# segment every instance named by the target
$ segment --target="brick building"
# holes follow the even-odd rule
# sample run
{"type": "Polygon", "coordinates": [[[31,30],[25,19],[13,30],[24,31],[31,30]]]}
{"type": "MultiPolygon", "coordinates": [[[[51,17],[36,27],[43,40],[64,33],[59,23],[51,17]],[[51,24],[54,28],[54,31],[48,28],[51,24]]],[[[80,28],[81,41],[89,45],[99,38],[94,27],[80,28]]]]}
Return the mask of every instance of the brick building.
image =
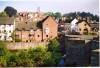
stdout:
{"type": "Polygon", "coordinates": [[[23,42],[27,42],[38,41],[45,41],[49,39],[51,39],[57,37],[57,33],[58,25],[54,19],[50,16],[46,16],[45,18],[41,18],[41,21],[40,19],[38,20],[37,18],[37,21],[27,21],[27,22],[24,20],[20,22],[17,22],[16,25],[15,33],[17,38],[21,39],[23,42]]]}

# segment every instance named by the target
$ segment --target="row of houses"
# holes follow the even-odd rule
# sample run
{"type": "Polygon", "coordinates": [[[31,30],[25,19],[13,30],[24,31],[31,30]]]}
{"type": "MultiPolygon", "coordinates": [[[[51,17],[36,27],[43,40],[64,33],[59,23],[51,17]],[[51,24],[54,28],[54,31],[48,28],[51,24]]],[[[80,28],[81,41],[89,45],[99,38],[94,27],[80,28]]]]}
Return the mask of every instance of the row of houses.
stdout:
{"type": "Polygon", "coordinates": [[[57,37],[58,27],[58,25],[56,21],[55,21],[53,17],[49,16],[42,17],[41,15],[36,12],[36,16],[35,14],[30,14],[26,15],[28,14],[23,14],[19,13],[18,17],[17,15],[16,18],[4,18],[0,17],[2,20],[0,20],[0,40],[5,40],[10,41],[14,39],[19,39],[24,42],[28,42],[39,41],[46,41],[50,39],[52,39],[56,37],[57,37]],[[12,37],[12,34],[14,34],[14,37],[12,37]]]}
{"type": "Polygon", "coordinates": [[[58,25],[58,31],[60,32],[69,34],[73,32],[71,31],[74,30],[73,33],[75,31],[80,34],[90,33],[94,33],[93,32],[97,34],[99,33],[99,23],[92,23],[85,19],[82,20],[80,19],[77,20],[76,18],[72,20],[71,23],[66,23],[66,21],[60,20],[59,24],[58,25]]]}
{"type": "MultiPolygon", "coordinates": [[[[14,39],[19,39],[24,42],[42,41],[46,41],[50,39],[52,39],[56,37],[57,37],[59,31],[60,32],[66,32],[64,33],[71,31],[71,24],[69,23],[64,23],[66,22],[62,20],[66,20],[65,19],[57,21],[56,21],[54,17],[44,15],[44,14],[39,12],[31,13],[23,12],[25,13],[20,12],[20,14],[19,12],[15,18],[13,17],[0,17],[0,40],[5,40],[12,41],[14,39]],[[14,34],[14,37],[12,37],[12,34],[14,34]]],[[[92,31],[98,32],[99,28],[99,24],[97,23],[89,23],[89,22],[85,20],[81,20],[77,22],[76,22],[78,29],[78,33],[82,34],[91,32],[92,31]]],[[[74,18],[73,22],[75,20],[74,18]]]]}

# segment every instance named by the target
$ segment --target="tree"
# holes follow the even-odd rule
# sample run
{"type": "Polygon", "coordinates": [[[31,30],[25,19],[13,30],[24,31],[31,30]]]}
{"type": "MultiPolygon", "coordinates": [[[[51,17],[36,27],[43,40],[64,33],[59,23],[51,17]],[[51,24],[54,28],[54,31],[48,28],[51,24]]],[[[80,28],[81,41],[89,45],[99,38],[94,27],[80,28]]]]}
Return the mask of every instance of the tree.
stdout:
{"type": "Polygon", "coordinates": [[[1,12],[0,15],[0,17],[7,17],[7,16],[6,12],[1,12]]]}
{"type": "Polygon", "coordinates": [[[57,66],[60,60],[62,55],[60,49],[60,44],[57,39],[52,39],[54,40],[50,40],[50,42],[48,46],[48,49],[51,53],[53,61],[52,61],[54,66],[57,66]],[[55,63],[54,64],[54,62],[55,62],[55,63]]]}
{"type": "Polygon", "coordinates": [[[60,12],[56,12],[54,15],[56,19],[60,19],[62,15],[61,14],[60,12]]]}
{"type": "Polygon", "coordinates": [[[8,49],[7,51],[6,43],[4,41],[0,41],[0,66],[6,66],[7,65],[6,60],[9,53],[8,49]]]}
{"type": "Polygon", "coordinates": [[[69,12],[71,13],[66,13],[62,15],[70,20],[72,20],[77,16],[81,16],[83,18],[87,18],[88,17],[92,20],[96,20],[98,23],[99,19],[99,16],[97,15],[92,14],[89,12],[69,12]]]}
{"type": "Polygon", "coordinates": [[[60,52],[60,44],[57,39],[52,39],[54,40],[50,40],[50,42],[48,46],[50,46],[47,48],[51,51],[58,52],[60,52]]]}
{"type": "Polygon", "coordinates": [[[48,12],[44,14],[48,16],[53,16],[54,17],[55,16],[53,12],[48,12]]]}
{"type": "Polygon", "coordinates": [[[6,15],[7,13],[9,17],[15,16],[17,12],[17,10],[12,7],[8,6],[3,10],[6,12],[6,15]]]}

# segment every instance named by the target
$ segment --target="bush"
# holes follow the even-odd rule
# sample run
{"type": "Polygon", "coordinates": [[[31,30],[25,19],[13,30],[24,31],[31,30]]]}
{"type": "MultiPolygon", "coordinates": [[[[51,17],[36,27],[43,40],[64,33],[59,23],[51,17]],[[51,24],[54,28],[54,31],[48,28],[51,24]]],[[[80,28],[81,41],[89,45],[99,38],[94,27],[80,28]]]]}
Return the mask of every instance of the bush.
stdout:
{"type": "Polygon", "coordinates": [[[7,56],[9,53],[9,52],[6,47],[6,43],[2,41],[0,41],[0,66],[6,66],[7,65],[6,62],[7,56]]]}
{"type": "MultiPolygon", "coordinates": [[[[1,52],[2,56],[0,56],[0,65],[3,66],[13,67],[20,66],[28,67],[39,66],[57,66],[61,58],[60,47],[60,46],[57,40],[55,39],[53,40],[51,40],[49,46],[50,47],[42,46],[38,46],[34,48],[31,49],[31,48],[27,50],[22,50],[12,53],[14,52],[10,52],[3,49],[1,49],[1,52]]],[[[3,44],[5,43],[0,43],[3,44]]]]}
{"type": "Polygon", "coordinates": [[[48,47],[49,51],[61,52],[60,51],[60,44],[57,39],[52,39],[54,40],[50,40],[50,42],[48,46],[50,47],[48,47]]]}

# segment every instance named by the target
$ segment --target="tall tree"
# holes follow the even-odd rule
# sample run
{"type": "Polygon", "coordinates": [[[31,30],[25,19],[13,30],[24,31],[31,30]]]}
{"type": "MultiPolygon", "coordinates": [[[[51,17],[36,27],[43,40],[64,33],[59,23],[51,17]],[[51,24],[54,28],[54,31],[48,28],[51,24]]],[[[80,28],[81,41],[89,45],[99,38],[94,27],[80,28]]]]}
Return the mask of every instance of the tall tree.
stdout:
{"type": "Polygon", "coordinates": [[[17,10],[12,7],[8,6],[3,10],[8,14],[9,17],[15,16],[17,12],[17,10]]]}

